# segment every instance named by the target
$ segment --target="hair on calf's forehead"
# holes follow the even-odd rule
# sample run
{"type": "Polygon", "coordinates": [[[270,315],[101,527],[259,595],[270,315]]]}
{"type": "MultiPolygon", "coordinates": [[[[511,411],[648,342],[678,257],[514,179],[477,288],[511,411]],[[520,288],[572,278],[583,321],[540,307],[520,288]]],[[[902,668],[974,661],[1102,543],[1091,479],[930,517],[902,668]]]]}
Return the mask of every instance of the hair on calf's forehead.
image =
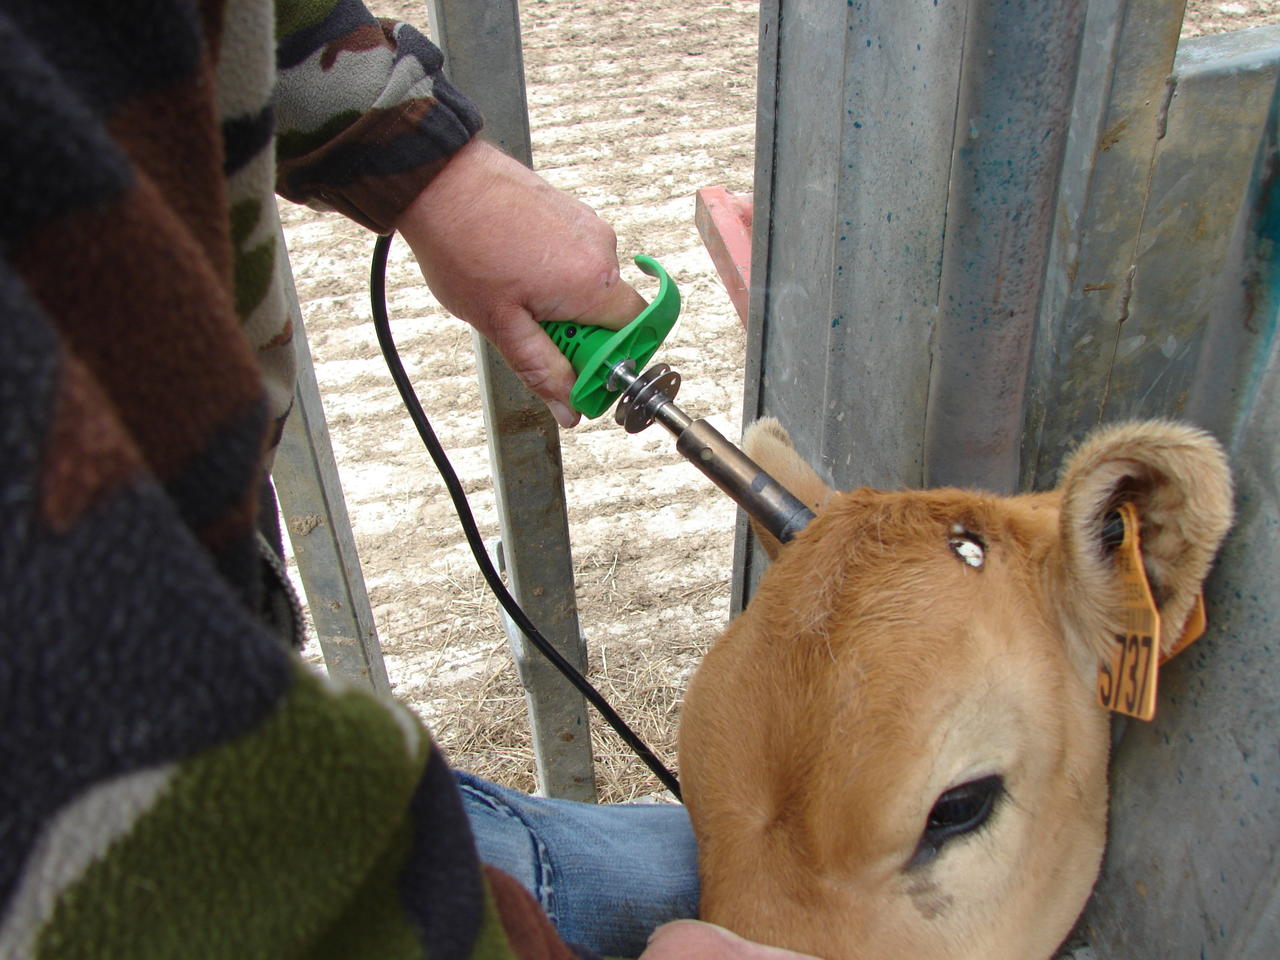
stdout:
{"type": "Polygon", "coordinates": [[[760,588],[788,598],[787,606],[808,623],[832,617],[843,622],[866,618],[889,619],[917,616],[923,608],[946,617],[945,600],[957,601],[956,613],[965,613],[965,595],[989,595],[1003,586],[1027,590],[1056,535],[1056,516],[1049,497],[1002,499],[954,489],[925,492],[881,492],[865,488],[833,496],[809,527],[798,535],[799,550],[783,550],[760,588]],[[958,535],[980,544],[981,564],[966,563],[952,545],[958,535]]]}

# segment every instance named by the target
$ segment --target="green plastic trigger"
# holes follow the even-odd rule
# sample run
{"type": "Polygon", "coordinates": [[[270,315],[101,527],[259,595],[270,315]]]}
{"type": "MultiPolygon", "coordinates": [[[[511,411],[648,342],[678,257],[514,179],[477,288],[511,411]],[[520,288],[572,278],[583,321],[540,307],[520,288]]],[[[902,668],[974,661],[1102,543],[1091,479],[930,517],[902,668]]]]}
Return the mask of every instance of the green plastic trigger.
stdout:
{"type": "Polygon", "coordinates": [[[646,308],[622,330],[614,331],[603,327],[560,321],[540,324],[570,362],[578,376],[569,398],[574,408],[589,419],[594,419],[608,410],[622,391],[609,391],[608,382],[616,365],[628,358],[633,359],[637,373],[643,369],[672,329],[679,315],[680,303],[679,292],[667,273],[657,261],[647,256],[635,256],[635,262],[642,271],[659,279],[658,293],[646,308]]]}

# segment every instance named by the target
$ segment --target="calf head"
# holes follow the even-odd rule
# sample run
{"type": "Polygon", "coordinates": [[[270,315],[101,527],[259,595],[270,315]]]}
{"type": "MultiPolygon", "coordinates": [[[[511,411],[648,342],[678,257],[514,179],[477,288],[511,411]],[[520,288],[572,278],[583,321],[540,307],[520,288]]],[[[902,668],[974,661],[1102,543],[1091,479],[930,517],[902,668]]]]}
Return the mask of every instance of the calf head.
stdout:
{"type": "Polygon", "coordinates": [[[787,546],[761,535],[772,562],[749,606],[711,649],[691,681],[680,723],[680,763],[684,794],[700,846],[703,917],[753,939],[831,959],[896,957],[1040,960],[1050,955],[1076,919],[1096,878],[1105,838],[1108,717],[1094,696],[1097,665],[1121,631],[1122,591],[1114,572],[1112,519],[1119,503],[1134,502],[1141,521],[1143,560],[1162,619],[1162,647],[1176,642],[1232,515],[1230,482],[1218,444],[1199,430],[1163,422],[1121,425],[1095,434],[1071,459],[1057,492],[1005,498],[958,490],[832,493],[801,460],[776,421],[761,421],[747,433],[746,452],[817,512],[816,519],[787,546]]]}

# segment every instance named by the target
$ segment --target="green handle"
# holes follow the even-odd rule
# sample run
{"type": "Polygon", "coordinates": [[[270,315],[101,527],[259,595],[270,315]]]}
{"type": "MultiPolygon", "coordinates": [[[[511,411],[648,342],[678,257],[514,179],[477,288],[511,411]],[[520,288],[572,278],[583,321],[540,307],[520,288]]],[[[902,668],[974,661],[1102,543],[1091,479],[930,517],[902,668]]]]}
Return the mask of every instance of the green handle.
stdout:
{"type": "Polygon", "coordinates": [[[655,259],[641,255],[635,258],[636,265],[645,273],[659,279],[659,291],[650,304],[622,330],[614,331],[603,327],[560,321],[540,324],[579,375],[569,395],[573,408],[592,420],[607,411],[622,391],[610,391],[607,385],[615,365],[630,357],[638,371],[643,369],[674,326],[680,310],[679,292],[667,273],[655,259]]]}

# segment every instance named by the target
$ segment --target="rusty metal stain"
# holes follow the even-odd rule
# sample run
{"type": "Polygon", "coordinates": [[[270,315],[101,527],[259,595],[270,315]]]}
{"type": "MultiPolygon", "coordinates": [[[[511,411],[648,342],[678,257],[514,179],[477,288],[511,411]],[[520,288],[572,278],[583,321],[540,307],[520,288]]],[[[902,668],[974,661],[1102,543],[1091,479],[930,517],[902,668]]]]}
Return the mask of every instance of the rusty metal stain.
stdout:
{"type": "Polygon", "coordinates": [[[1091,284],[1086,284],[1082,287],[1084,292],[1095,292],[1115,289],[1116,284],[1113,282],[1105,282],[1107,283],[1091,284]]]}
{"type": "Polygon", "coordinates": [[[1098,144],[1098,152],[1104,152],[1108,151],[1120,141],[1127,128],[1127,119],[1122,119],[1121,121],[1105,132],[1100,138],[1098,144]]]}
{"type": "Polygon", "coordinates": [[[498,421],[497,430],[498,434],[507,435],[534,432],[542,432],[545,428],[545,423],[550,414],[539,407],[526,407],[506,414],[498,421]]]}

